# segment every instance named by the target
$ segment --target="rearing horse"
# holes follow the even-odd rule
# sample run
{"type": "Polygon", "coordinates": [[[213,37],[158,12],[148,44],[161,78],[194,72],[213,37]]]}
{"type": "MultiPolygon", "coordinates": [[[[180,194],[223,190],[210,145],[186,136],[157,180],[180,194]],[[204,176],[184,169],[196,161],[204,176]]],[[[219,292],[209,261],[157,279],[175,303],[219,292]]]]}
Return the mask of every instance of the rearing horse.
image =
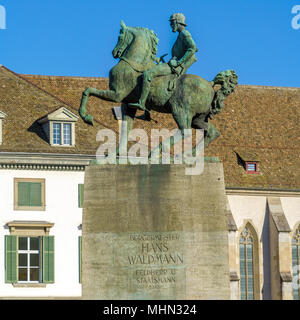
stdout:
{"type": "MultiPolygon", "coordinates": [[[[147,109],[162,113],[171,113],[179,129],[183,133],[185,129],[203,129],[205,133],[204,143],[205,147],[219,136],[219,131],[207,120],[221,111],[224,106],[224,100],[234,89],[237,84],[237,74],[232,70],[227,70],[218,74],[213,81],[208,81],[196,75],[184,74],[177,79],[176,75],[163,76],[154,78],[151,85],[151,89],[146,104],[147,109]],[[221,88],[216,92],[213,88],[215,84],[220,84],[221,88]]],[[[127,138],[133,126],[133,122],[137,110],[127,106],[129,102],[137,102],[140,95],[140,81],[142,81],[142,73],[146,70],[150,69],[158,59],[156,58],[158,39],[155,33],[151,30],[144,28],[127,27],[122,20],[118,42],[112,53],[114,58],[120,58],[119,63],[110,70],[109,77],[109,90],[98,90],[94,88],[88,88],[83,93],[79,113],[85,122],[93,125],[93,117],[90,115],[86,115],[86,108],[89,96],[95,96],[104,100],[115,102],[123,102],[122,107],[122,116],[124,121],[127,121],[127,138]]]]}

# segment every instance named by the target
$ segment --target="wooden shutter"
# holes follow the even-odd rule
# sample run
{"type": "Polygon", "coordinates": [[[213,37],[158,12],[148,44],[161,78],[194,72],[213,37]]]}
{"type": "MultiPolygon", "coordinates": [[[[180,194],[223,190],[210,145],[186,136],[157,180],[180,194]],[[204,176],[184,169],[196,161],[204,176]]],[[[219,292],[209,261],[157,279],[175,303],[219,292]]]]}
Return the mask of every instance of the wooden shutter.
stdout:
{"type": "Polygon", "coordinates": [[[35,206],[39,207],[42,206],[42,183],[36,182],[18,182],[18,206],[24,206],[28,207],[35,206]]]}
{"type": "Polygon", "coordinates": [[[82,281],[82,238],[80,235],[78,239],[79,241],[78,240],[79,250],[79,283],[83,282],[82,281]]]}
{"type": "Polygon", "coordinates": [[[28,182],[18,182],[18,206],[30,206],[30,183],[28,182]]]}
{"type": "Polygon", "coordinates": [[[78,184],[78,206],[79,208],[83,208],[84,194],[84,184],[78,184]]]}
{"type": "Polygon", "coordinates": [[[18,282],[17,261],[17,236],[5,236],[5,282],[8,283],[14,283],[18,282]]]}
{"type": "Polygon", "coordinates": [[[44,236],[43,239],[43,267],[42,265],[43,271],[43,282],[46,283],[54,283],[54,236],[44,236]]]}
{"type": "Polygon", "coordinates": [[[30,183],[30,206],[38,206],[38,207],[42,206],[42,184],[40,183],[30,183]]]}

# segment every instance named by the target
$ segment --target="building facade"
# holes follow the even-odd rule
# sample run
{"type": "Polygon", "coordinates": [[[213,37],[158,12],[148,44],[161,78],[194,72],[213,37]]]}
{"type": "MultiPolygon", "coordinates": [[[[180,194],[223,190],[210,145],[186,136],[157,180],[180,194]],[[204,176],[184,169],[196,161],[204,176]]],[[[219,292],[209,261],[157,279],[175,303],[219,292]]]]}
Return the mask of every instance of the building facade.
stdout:
{"type": "MultiPolygon", "coordinates": [[[[2,66],[0,70],[0,189],[1,193],[0,212],[0,249],[0,298],[49,298],[76,299],[81,297],[81,234],[84,169],[95,156],[100,143],[95,140],[99,129],[108,128],[118,133],[120,123],[115,104],[91,98],[89,102],[89,110],[95,117],[94,127],[85,124],[77,115],[82,91],[89,86],[104,90],[109,86],[106,78],[87,78],[20,75],[2,66]]],[[[214,121],[222,136],[205,151],[207,156],[217,156],[223,164],[227,199],[229,257],[232,299],[299,299],[300,231],[300,88],[283,88],[248,86],[238,86],[235,92],[226,101],[226,107],[214,121]]],[[[136,127],[145,128],[149,133],[151,128],[176,128],[171,115],[153,114],[158,123],[147,123],[137,120],[136,127]]]]}

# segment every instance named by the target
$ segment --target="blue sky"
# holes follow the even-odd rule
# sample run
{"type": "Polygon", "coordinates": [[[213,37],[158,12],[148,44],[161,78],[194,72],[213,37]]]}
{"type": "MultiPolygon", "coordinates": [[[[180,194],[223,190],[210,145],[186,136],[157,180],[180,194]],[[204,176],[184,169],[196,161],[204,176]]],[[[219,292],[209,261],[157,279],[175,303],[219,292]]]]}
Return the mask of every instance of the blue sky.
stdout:
{"type": "Polygon", "coordinates": [[[158,55],[168,53],[169,59],[172,45],[177,37],[171,31],[168,20],[170,15],[175,12],[183,12],[186,16],[186,21],[199,50],[197,54],[198,61],[190,68],[189,73],[193,73],[210,80],[220,71],[228,69],[237,70],[240,84],[300,87],[300,30],[294,30],[291,24],[293,6],[300,5],[300,0],[216,0],[212,1],[188,0],[127,0],[87,0],[83,1],[75,0],[0,0],[0,4],[6,8],[7,30],[0,30],[0,63],[18,73],[47,75],[92,76],[107,77],[109,70],[118,62],[110,55],[116,43],[120,28],[120,20],[123,19],[128,26],[148,27],[156,32],[159,38],[158,55]]]}

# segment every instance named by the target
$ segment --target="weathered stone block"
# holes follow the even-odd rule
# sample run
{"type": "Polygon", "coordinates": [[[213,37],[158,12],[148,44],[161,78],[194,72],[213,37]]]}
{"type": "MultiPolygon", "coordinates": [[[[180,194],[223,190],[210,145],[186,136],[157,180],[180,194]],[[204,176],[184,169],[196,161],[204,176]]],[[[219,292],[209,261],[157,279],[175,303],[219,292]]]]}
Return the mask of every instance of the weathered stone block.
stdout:
{"type": "Polygon", "coordinates": [[[226,211],[226,199],[222,163],[206,163],[202,175],[186,176],[184,165],[112,165],[92,166],[87,168],[85,178],[85,194],[83,218],[83,252],[82,269],[83,299],[230,299],[229,265],[228,258],[228,237],[226,211]]]}

